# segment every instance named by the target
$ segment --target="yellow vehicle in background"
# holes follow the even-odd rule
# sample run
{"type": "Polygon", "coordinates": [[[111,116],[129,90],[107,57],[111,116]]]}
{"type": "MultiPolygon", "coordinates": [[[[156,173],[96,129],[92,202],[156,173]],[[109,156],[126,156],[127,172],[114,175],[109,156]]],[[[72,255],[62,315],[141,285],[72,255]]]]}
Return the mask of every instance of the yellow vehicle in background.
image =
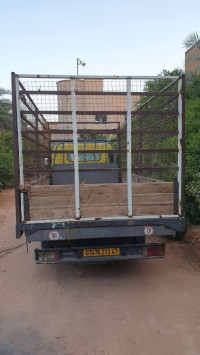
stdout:
{"type": "MultiPolygon", "coordinates": [[[[92,184],[95,183],[108,183],[119,182],[118,164],[113,151],[113,146],[117,147],[117,140],[111,140],[101,139],[97,140],[91,139],[85,140],[79,139],[78,144],[78,156],[80,175],[79,173],[80,183],[84,182],[92,184]],[[101,171],[97,170],[101,169],[101,171]]],[[[72,184],[74,180],[73,163],[74,165],[73,144],[73,140],[51,140],[51,151],[54,151],[51,155],[51,166],[53,170],[57,170],[57,172],[52,172],[51,177],[51,184],[55,185],[72,184]],[[58,170],[62,170],[59,173],[58,170]]]]}
{"type": "MultiPolygon", "coordinates": [[[[78,160],[80,164],[85,163],[89,164],[98,163],[98,164],[105,163],[113,163],[113,154],[106,152],[97,152],[104,150],[110,150],[112,153],[113,147],[109,141],[99,142],[89,141],[91,142],[78,142],[78,160]],[[92,152],[87,152],[90,151],[92,152]]],[[[53,149],[56,153],[52,153],[52,157],[51,162],[52,166],[62,164],[73,164],[74,160],[73,153],[73,142],[68,142],[64,141],[58,143],[54,145],[53,149]],[[63,151],[60,154],[59,151],[63,151]]]]}

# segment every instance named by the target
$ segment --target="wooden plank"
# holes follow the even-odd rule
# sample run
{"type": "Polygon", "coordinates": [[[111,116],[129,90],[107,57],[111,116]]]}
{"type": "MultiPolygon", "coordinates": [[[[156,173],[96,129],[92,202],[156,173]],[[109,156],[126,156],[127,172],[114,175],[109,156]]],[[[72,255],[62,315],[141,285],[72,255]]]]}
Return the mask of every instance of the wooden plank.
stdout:
{"type": "Polygon", "coordinates": [[[133,183],[133,193],[136,194],[156,193],[173,193],[174,191],[174,183],[172,182],[163,182],[159,183],[155,182],[151,183],[147,182],[148,183],[133,183]]]}
{"type": "Polygon", "coordinates": [[[59,208],[42,208],[34,209],[30,210],[30,220],[45,220],[58,219],[62,219],[75,218],[75,207],[74,209],[70,208],[63,207],[59,208]]]}
{"type": "MultiPolygon", "coordinates": [[[[118,195],[108,194],[106,195],[99,195],[98,197],[93,195],[85,196],[81,198],[81,210],[85,206],[91,207],[98,206],[102,207],[106,205],[115,207],[121,205],[127,206],[127,195],[118,195]]],[[[74,207],[74,195],[69,196],[59,196],[37,197],[33,197],[30,199],[29,208],[45,208],[48,206],[49,208],[70,207],[74,207]]],[[[159,193],[157,194],[133,194],[133,207],[141,204],[149,205],[162,204],[174,204],[174,193],[159,193]]]]}
{"type": "Polygon", "coordinates": [[[55,196],[66,196],[74,194],[74,185],[37,185],[33,186],[30,186],[29,189],[29,197],[32,198],[30,197],[55,196]]]}
{"type": "MultiPolygon", "coordinates": [[[[127,184],[92,184],[88,185],[80,185],[81,216],[84,217],[127,216],[127,184]]],[[[46,186],[31,186],[29,203],[31,220],[73,218],[75,217],[74,194],[74,185],[59,186],[53,185],[46,186]]],[[[133,183],[133,215],[150,215],[173,214],[174,210],[174,195],[173,191],[174,187],[174,183],[160,183],[133,183]]]]}
{"type": "Polygon", "coordinates": [[[80,195],[81,209],[84,204],[97,205],[126,205],[127,207],[127,194],[112,194],[114,193],[108,194],[104,194],[104,193],[100,195],[92,194],[85,194],[85,193],[80,195]]]}
{"type": "Polygon", "coordinates": [[[174,214],[174,206],[173,204],[169,204],[165,205],[159,204],[161,205],[153,205],[155,206],[149,205],[138,205],[134,207],[133,208],[133,214],[137,216],[146,215],[161,215],[174,214]]]}
{"type": "Polygon", "coordinates": [[[167,204],[173,204],[174,202],[174,193],[157,193],[153,194],[134,194],[133,197],[133,205],[136,206],[141,204],[144,205],[151,205],[153,209],[154,207],[154,205],[167,204]]]}
{"type": "MultiPolygon", "coordinates": [[[[58,208],[38,208],[30,209],[31,220],[55,219],[74,218],[75,216],[75,208],[67,207],[60,207],[58,208]]],[[[116,216],[127,216],[127,206],[116,206],[115,208],[111,208],[111,206],[96,206],[84,206],[81,210],[81,217],[94,217],[99,218],[107,216],[113,217],[116,216]]],[[[133,207],[133,214],[138,216],[143,215],[154,215],[169,214],[173,214],[173,204],[163,205],[155,205],[153,209],[151,205],[139,205],[133,207]]]]}
{"type": "MultiPolygon", "coordinates": [[[[127,188],[127,183],[116,183],[114,184],[90,184],[80,185],[80,196],[84,197],[84,194],[100,195],[103,194],[126,194],[127,188]]],[[[39,185],[35,186],[29,186],[29,193],[30,197],[51,196],[66,196],[74,194],[74,185],[39,185]]],[[[141,194],[150,193],[173,193],[174,189],[174,183],[170,182],[165,182],[157,183],[133,183],[133,193],[136,194],[143,193],[141,194]]]]}
{"type": "MultiPolygon", "coordinates": [[[[111,206],[109,205],[105,206],[101,206],[95,205],[97,206],[82,206],[81,211],[81,216],[84,217],[96,217],[111,216],[109,217],[118,216],[127,216],[127,206],[125,205],[111,206]]],[[[133,206],[133,214],[136,215],[148,214],[151,215],[169,214],[173,214],[173,204],[169,204],[165,205],[159,204],[152,207],[152,205],[139,205],[133,206]]]]}
{"type": "MultiPolygon", "coordinates": [[[[106,194],[112,194],[114,193],[121,194],[119,193],[126,194],[127,188],[127,184],[125,183],[116,183],[114,184],[86,184],[82,186],[80,186],[80,193],[85,191],[85,193],[91,193],[95,195],[99,195],[103,193],[106,194]]],[[[174,183],[170,182],[152,183],[147,182],[149,183],[133,183],[133,192],[134,194],[145,193],[173,193],[174,189],[174,183]]]]}
{"type": "Polygon", "coordinates": [[[30,209],[37,208],[53,208],[66,207],[70,207],[74,208],[75,204],[74,199],[74,195],[70,195],[72,196],[54,196],[36,197],[31,197],[29,201],[29,207],[30,209]]]}

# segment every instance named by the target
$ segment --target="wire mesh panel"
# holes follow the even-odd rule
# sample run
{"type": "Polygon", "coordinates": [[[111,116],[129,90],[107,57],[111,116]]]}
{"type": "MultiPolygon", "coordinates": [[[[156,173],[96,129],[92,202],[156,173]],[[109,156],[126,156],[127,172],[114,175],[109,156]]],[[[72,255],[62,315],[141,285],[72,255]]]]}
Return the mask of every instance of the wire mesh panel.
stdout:
{"type": "Polygon", "coordinates": [[[135,78],[131,77],[69,77],[57,78],[53,77],[27,78],[23,82],[23,75],[16,77],[16,93],[19,101],[16,101],[16,117],[18,124],[18,131],[16,135],[18,140],[17,165],[21,156],[20,172],[21,176],[19,183],[21,191],[21,209],[25,210],[21,220],[39,220],[85,218],[131,218],[138,215],[162,214],[171,215],[180,212],[180,201],[182,190],[181,164],[182,160],[182,145],[179,140],[183,138],[181,127],[182,117],[182,78],[166,77],[135,78]],[[20,146],[19,137],[22,137],[20,146]]]}

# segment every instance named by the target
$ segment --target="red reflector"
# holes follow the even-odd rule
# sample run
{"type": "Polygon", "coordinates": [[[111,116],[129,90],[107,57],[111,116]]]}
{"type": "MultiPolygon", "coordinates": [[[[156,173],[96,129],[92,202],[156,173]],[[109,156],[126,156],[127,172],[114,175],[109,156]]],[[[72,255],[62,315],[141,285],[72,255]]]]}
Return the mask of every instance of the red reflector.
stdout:
{"type": "Polygon", "coordinates": [[[148,247],[147,250],[147,256],[163,256],[164,254],[164,248],[161,246],[150,246],[152,247],[148,247]]]}
{"type": "Polygon", "coordinates": [[[54,261],[59,261],[60,260],[59,251],[55,251],[54,254],[54,261]]]}
{"type": "Polygon", "coordinates": [[[42,251],[43,252],[38,252],[38,261],[41,262],[48,262],[59,261],[60,259],[59,251],[46,252],[42,251]]]}

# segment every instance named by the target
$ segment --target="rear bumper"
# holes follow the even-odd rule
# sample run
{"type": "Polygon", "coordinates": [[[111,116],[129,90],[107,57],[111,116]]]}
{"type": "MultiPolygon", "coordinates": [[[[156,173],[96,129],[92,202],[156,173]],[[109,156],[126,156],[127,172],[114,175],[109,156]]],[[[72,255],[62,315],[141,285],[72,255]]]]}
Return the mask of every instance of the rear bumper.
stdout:
{"type": "MultiPolygon", "coordinates": [[[[83,249],[89,249],[92,247],[62,248],[55,248],[39,249],[35,249],[35,258],[36,262],[40,264],[71,263],[93,263],[114,261],[119,260],[142,259],[147,259],[164,258],[165,254],[165,243],[151,243],[147,244],[121,245],[120,246],[114,245],[104,246],[103,249],[110,248],[120,248],[120,255],[94,256],[83,256],[83,249]]],[[[103,247],[95,247],[96,250],[103,247]]]]}
{"type": "Polygon", "coordinates": [[[135,236],[139,237],[148,235],[146,232],[146,227],[151,227],[152,232],[150,235],[157,236],[175,235],[176,232],[185,230],[185,221],[183,217],[178,217],[174,218],[148,218],[132,220],[121,220],[105,221],[101,220],[91,221],[61,222],[43,223],[36,223],[20,224],[16,226],[17,238],[21,237],[22,233],[25,232],[27,242],[40,241],[47,241],[52,240],[52,233],[53,231],[57,240],[75,240],[99,238],[133,237],[135,236]]]}

